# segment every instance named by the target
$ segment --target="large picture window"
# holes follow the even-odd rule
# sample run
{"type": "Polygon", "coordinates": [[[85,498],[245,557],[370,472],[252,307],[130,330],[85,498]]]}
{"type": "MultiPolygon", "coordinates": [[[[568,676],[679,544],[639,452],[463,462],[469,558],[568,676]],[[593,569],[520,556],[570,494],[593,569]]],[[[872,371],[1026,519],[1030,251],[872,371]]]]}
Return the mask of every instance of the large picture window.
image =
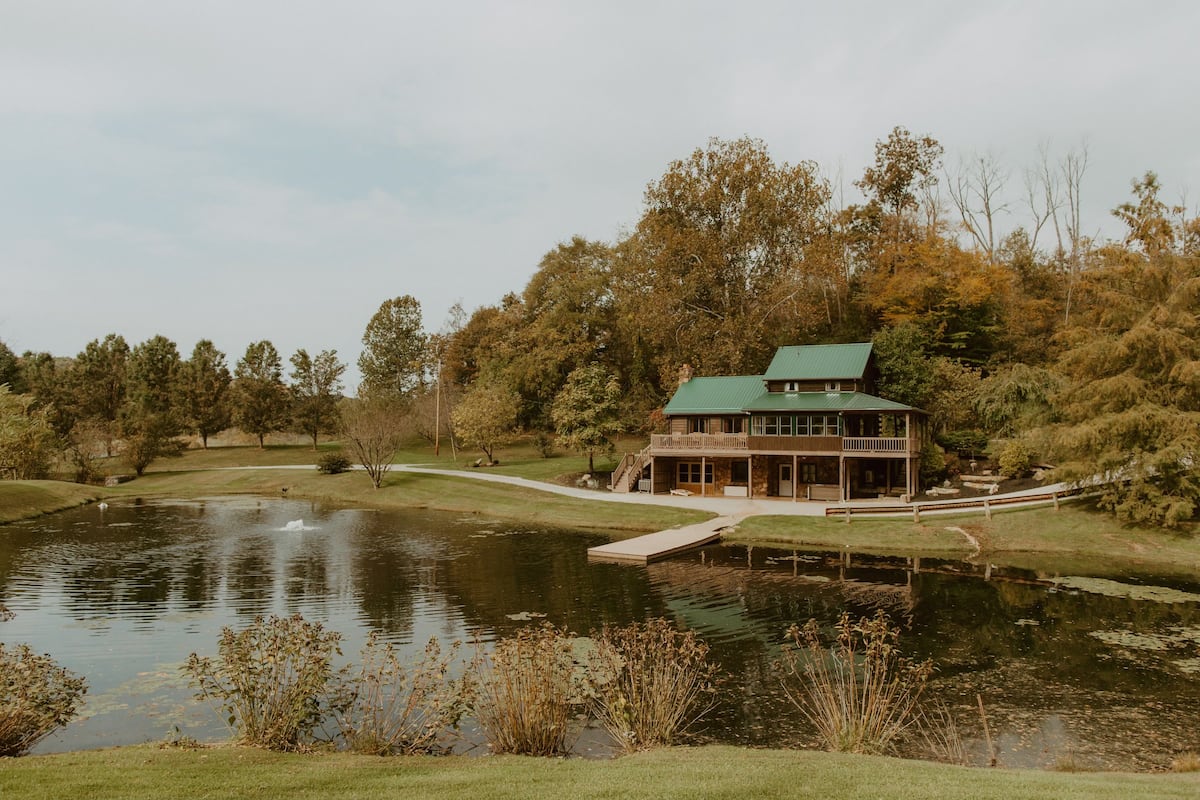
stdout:
{"type": "MultiPolygon", "coordinates": [[[[678,484],[701,484],[702,466],[700,462],[681,462],[678,464],[677,481],[678,484]]],[[[711,462],[708,462],[703,465],[703,482],[710,485],[713,481],[713,466],[711,462]]]]}

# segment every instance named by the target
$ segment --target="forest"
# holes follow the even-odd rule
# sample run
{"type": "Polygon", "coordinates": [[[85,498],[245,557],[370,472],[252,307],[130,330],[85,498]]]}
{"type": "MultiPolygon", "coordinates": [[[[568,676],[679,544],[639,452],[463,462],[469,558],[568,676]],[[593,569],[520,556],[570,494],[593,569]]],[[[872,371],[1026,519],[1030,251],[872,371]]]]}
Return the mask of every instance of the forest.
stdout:
{"type": "Polygon", "coordinates": [[[78,480],[89,480],[94,459],[120,451],[137,472],[188,434],[206,439],[232,425],[262,441],[275,430],[338,434],[340,417],[353,405],[387,400],[409,435],[458,437],[484,451],[518,431],[590,454],[610,447],[615,435],[654,432],[684,364],[698,375],[758,374],[779,345],[872,340],[878,360],[880,396],[927,410],[938,456],[922,467],[925,482],[940,480],[960,456],[1006,453],[1020,465],[1050,464],[1057,480],[1097,479],[1100,504],[1127,522],[1174,527],[1195,518],[1200,507],[1200,322],[1200,220],[1182,204],[1168,202],[1153,171],[1132,178],[1130,195],[1112,207],[1123,234],[1113,239],[1087,235],[1080,218],[1089,160],[1085,146],[1057,155],[1041,150],[1035,164],[1016,174],[990,156],[946,164],[940,142],[898,127],[876,143],[874,161],[854,183],[861,202],[844,203],[842,191],[813,162],[779,163],[758,139],[713,140],[676,162],[646,188],[638,222],[612,243],[574,237],[549,249],[524,288],[469,313],[457,306],[441,330],[426,332],[418,299],[406,295],[385,301],[365,329],[357,398],[344,398],[338,354],[296,352],[286,383],[281,358],[269,341],[252,343],[230,373],[225,355],[203,340],[185,360],[174,343],[160,335],[131,348],[117,333],[93,341],[73,359],[0,347],[0,473],[35,478],[66,462],[78,480]]]}

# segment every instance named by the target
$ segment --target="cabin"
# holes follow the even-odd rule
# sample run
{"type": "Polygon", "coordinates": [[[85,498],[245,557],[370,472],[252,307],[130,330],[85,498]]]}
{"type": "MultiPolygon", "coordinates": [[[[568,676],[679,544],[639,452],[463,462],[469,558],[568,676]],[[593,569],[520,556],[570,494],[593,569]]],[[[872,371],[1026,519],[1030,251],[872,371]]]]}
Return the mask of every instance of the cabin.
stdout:
{"type": "Polygon", "coordinates": [[[910,497],[918,492],[917,477],[928,417],[924,411],[872,395],[877,372],[871,343],[779,347],[764,375],[694,377],[688,367],[681,371],[679,387],[664,409],[669,432],[652,435],[650,445],[638,455],[627,455],[613,472],[612,490],[736,497],[832,501],[884,497],[910,497]]]}

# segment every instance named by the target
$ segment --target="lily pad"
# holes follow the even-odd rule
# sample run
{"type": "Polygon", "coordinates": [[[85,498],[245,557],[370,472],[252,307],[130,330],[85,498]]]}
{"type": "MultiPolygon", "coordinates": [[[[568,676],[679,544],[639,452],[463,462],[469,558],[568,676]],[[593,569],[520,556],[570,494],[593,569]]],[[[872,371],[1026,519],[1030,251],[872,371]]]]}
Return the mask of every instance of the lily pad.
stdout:
{"type": "Polygon", "coordinates": [[[1200,603],[1200,594],[1191,593],[1166,587],[1129,584],[1098,578],[1069,576],[1055,579],[1055,584],[1062,587],[1105,596],[1164,603],[1200,603]]]}

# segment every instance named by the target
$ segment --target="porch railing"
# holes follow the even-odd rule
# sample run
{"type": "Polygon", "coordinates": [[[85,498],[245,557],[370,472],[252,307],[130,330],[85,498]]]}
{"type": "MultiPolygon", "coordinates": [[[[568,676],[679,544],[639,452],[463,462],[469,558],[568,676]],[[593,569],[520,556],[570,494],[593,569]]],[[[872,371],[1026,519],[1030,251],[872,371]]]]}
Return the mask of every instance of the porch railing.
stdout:
{"type": "MultiPolygon", "coordinates": [[[[709,450],[740,451],[749,450],[749,436],[745,434],[656,434],[651,436],[651,449],[658,450],[699,451],[709,450]]],[[[910,453],[909,439],[905,437],[844,437],[840,439],[841,451],[849,453],[910,453]]],[[[813,437],[813,441],[829,442],[825,446],[836,452],[839,440],[835,437],[813,437]]],[[[782,445],[785,441],[789,447],[797,447],[798,441],[809,437],[779,437],[782,445]]],[[[758,446],[771,437],[754,437],[758,446]]]]}
{"type": "Polygon", "coordinates": [[[746,434],[653,434],[651,438],[651,447],[655,449],[686,450],[748,450],[748,438],[746,434]]]}
{"type": "Polygon", "coordinates": [[[880,452],[903,453],[908,451],[908,439],[904,437],[844,437],[842,441],[843,452],[880,452]]]}

